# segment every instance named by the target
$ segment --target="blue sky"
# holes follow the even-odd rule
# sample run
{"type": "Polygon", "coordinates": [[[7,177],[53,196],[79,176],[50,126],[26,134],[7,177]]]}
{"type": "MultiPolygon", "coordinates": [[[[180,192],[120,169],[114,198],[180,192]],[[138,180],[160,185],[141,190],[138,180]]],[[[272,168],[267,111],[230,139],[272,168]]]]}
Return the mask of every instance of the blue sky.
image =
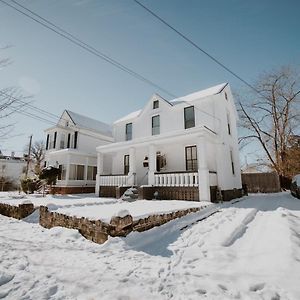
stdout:
{"type": "MultiPolygon", "coordinates": [[[[151,87],[77,47],[22,15],[0,3],[0,45],[13,45],[13,47],[0,52],[1,56],[10,57],[14,63],[0,71],[0,88],[8,86],[21,86],[29,93],[35,93],[33,104],[59,116],[65,108],[110,123],[122,116],[143,106],[155,91],[167,99],[171,97],[151,87]]],[[[223,82],[229,82],[233,90],[239,91],[244,85],[190,45],[131,0],[19,0],[19,2],[80,38],[106,54],[158,84],[176,95],[181,96],[223,82]]],[[[147,6],[249,82],[253,82],[261,73],[283,65],[299,66],[300,59],[299,18],[300,2],[296,0],[277,1],[273,0],[258,1],[223,0],[140,0],[147,6]]],[[[16,123],[14,133],[17,137],[0,142],[0,149],[22,151],[31,133],[36,141],[44,138],[43,130],[51,125],[16,114],[10,121],[16,123]]]]}

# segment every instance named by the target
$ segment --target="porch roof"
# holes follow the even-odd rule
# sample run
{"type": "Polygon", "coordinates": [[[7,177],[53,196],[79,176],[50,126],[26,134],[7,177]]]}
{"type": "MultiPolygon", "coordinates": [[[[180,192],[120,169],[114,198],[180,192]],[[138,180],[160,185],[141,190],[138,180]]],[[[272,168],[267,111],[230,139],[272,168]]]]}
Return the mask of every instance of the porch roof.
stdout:
{"type": "Polygon", "coordinates": [[[203,136],[212,141],[215,141],[218,135],[212,130],[205,126],[200,126],[202,127],[197,127],[184,130],[180,130],[166,133],[153,136],[149,136],[128,141],[124,141],[96,147],[97,152],[103,153],[107,153],[127,149],[133,147],[137,148],[138,147],[143,147],[151,145],[158,145],[165,144],[169,142],[174,143],[178,141],[186,140],[191,138],[195,138],[203,136]]]}

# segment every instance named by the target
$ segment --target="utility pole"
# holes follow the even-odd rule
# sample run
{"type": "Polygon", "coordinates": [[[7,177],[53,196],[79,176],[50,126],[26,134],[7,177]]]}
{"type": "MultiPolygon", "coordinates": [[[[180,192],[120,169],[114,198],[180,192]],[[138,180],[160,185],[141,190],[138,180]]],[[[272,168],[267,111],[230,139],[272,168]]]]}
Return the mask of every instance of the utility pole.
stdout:
{"type": "Polygon", "coordinates": [[[28,155],[27,160],[26,175],[26,179],[28,176],[29,167],[30,161],[31,151],[32,139],[33,135],[30,135],[29,140],[30,138],[29,142],[28,155]]]}

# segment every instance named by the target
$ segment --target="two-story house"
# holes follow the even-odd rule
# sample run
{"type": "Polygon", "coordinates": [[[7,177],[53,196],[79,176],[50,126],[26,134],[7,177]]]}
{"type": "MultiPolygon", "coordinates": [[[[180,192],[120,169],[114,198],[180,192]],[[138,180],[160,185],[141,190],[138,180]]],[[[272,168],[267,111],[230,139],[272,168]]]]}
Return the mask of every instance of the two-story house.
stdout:
{"type": "Polygon", "coordinates": [[[96,189],[96,194],[103,196],[116,196],[116,187],[125,186],[142,186],[144,198],[149,198],[199,200],[214,200],[218,190],[222,192],[224,200],[232,199],[241,195],[241,180],[238,145],[236,122],[238,117],[232,94],[229,85],[225,83],[169,101],[156,94],[152,96],[143,109],[132,113],[114,122],[113,127],[114,143],[97,146],[98,166],[96,189]]]}
{"type": "Polygon", "coordinates": [[[61,168],[61,174],[59,177],[55,188],[57,192],[64,193],[73,193],[94,192],[96,179],[97,167],[97,163],[96,146],[107,144],[113,142],[111,126],[104,123],[73,112],[69,110],[65,110],[62,115],[56,126],[46,129],[45,131],[47,135],[46,144],[45,166],[53,166],[61,168]]]}

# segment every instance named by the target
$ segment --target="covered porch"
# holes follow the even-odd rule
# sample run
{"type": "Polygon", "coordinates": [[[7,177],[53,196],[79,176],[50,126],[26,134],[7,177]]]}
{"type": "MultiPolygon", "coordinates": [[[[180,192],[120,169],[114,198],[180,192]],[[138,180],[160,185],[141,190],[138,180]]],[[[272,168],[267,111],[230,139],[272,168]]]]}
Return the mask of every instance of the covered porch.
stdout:
{"type": "Polygon", "coordinates": [[[184,135],[180,134],[152,136],[147,139],[117,143],[103,146],[97,148],[97,169],[96,194],[103,196],[113,196],[115,188],[123,189],[133,186],[150,191],[146,193],[140,192],[145,198],[178,199],[207,201],[211,201],[211,187],[217,187],[217,177],[214,142],[216,138],[216,134],[204,128],[200,133],[191,130],[184,135]]]}

